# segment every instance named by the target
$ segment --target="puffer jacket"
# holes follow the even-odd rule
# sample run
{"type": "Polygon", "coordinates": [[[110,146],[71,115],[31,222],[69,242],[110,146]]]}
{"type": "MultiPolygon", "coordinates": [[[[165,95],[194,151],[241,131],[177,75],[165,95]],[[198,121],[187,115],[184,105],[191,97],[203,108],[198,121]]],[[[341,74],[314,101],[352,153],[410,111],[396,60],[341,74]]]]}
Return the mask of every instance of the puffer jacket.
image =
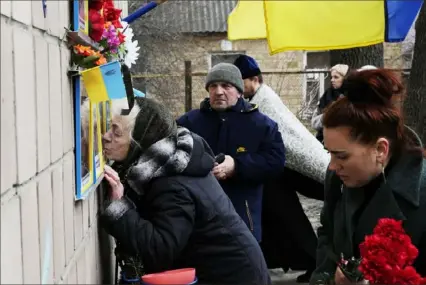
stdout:
{"type": "MultiPolygon", "coordinates": [[[[214,164],[213,154],[206,142],[199,136],[192,134],[194,141],[190,160],[185,170],[178,175],[167,176],[154,179],[137,191],[143,195],[128,195],[121,199],[113,202],[101,217],[101,223],[108,233],[115,237],[120,244],[122,250],[141,259],[146,273],[159,272],[172,269],[192,267],[196,269],[196,274],[200,283],[215,284],[248,284],[265,285],[271,283],[267,267],[262,253],[257,241],[235,210],[231,202],[211,172],[214,164]]],[[[134,194],[132,190],[126,190],[134,194]]]]}

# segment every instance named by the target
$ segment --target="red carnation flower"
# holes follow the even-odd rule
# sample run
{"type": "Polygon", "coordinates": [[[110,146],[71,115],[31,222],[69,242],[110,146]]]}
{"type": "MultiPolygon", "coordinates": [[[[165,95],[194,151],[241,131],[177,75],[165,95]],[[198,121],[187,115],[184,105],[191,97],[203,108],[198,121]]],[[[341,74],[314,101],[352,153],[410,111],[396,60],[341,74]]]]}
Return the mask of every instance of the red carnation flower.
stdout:
{"type": "Polygon", "coordinates": [[[362,259],[359,269],[363,274],[365,279],[374,284],[415,284],[413,285],[425,284],[426,278],[424,279],[418,274],[412,265],[419,254],[417,248],[412,244],[411,239],[405,232],[402,225],[402,221],[398,221],[386,218],[380,220],[374,230],[372,235],[366,236],[364,242],[360,244],[360,251],[362,259]]]}
{"type": "Polygon", "coordinates": [[[92,9],[96,10],[98,11],[102,9],[104,4],[104,0],[90,0],[89,3],[89,8],[92,9]]]}
{"type": "Polygon", "coordinates": [[[123,35],[120,31],[118,34],[118,39],[119,37],[120,44],[125,42],[125,35],[123,35]]]}
{"type": "Polygon", "coordinates": [[[90,32],[89,34],[92,39],[97,42],[100,41],[104,30],[104,19],[99,12],[93,9],[89,9],[89,14],[90,32]]]}

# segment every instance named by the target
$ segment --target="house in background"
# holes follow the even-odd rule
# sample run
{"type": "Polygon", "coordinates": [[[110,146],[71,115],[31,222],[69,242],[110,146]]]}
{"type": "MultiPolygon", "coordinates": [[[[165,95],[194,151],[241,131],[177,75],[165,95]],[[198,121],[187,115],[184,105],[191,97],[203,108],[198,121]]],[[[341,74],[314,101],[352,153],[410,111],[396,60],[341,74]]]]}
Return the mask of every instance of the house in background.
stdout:
{"type": "MultiPolygon", "coordinates": [[[[193,77],[192,90],[192,100],[193,108],[198,108],[200,102],[207,94],[204,88],[204,77],[209,68],[220,62],[232,62],[240,54],[246,54],[255,58],[264,74],[264,81],[278,93],[286,105],[296,114],[305,119],[309,118],[319,97],[329,85],[329,77],[326,72],[330,67],[330,57],[328,51],[311,52],[298,51],[281,53],[270,56],[266,40],[253,40],[227,41],[227,17],[238,2],[234,0],[224,1],[210,1],[194,0],[192,1],[169,1],[157,8],[146,21],[152,21],[153,26],[161,24],[171,28],[176,33],[180,33],[180,37],[175,37],[173,45],[166,41],[160,49],[176,49],[179,55],[178,62],[172,70],[170,60],[163,60],[160,53],[152,56],[161,59],[156,62],[156,69],[154,73],[183,73],[184,60],[190,60],[192,64],[192,72],[198,75],[193,77]],[[168,67],[167,71],[160,66],[168,67]]],[[[164,77],[160,75],[156,80],[160,82],[159,86],[167,86],[168,81],[173,80],[173,94],[166,96],[164,91],[158,93],[158,88],[150,88],[148,82],[146,89],[148,96],[155,97],[169,106],[177,116],[184,112],[185,91],[183,77],[164,77]]],[[[401,68],[401,44],[385,44],[385,67],[401,68]]],[[[145,40],[143,29],[138,36],[140,42],[145,40]]],[[[143,70],[147,73],[152,73],[152,70],[143,70]]],[[[133,81],[138,85],[138,78],[133,81]]]]}

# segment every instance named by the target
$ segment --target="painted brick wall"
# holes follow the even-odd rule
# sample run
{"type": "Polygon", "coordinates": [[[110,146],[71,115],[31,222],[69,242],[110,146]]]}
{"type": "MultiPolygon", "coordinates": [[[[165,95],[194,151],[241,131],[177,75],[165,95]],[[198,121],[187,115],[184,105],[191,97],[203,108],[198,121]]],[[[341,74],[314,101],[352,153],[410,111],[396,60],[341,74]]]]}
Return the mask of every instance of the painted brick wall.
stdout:
{"type": "MultiPolygon", "coordinates": [[[[70,52],[64,41],[64,27],[70,27],[70,1],[47,1],[47,18],[43,16],[42,1],[2,1],[1,6],[1,196],[1,284],[102,284],[103,266],[110,261],[101,258],[101,251],[110,257],[110,247],[101,250],[98,234],[97,220],[99,191],[93,191],[86,201],[75,202],[73,106],[72,86],[67,75],[70,57],[70,52]]],[[[128,2],[120,0],[120,5],[125,7],[128,2]]]]}
{"type": "MultiPolygon", "coordinates": [[[[193,36],[187,39],[182,40],[186,43],[181,45],[175,45],[180,49],[175,53],[180,55],[180,59],[160,60],[156,61],[157,69],[156,73],[163,73],[160,65],[164,64],[165,69],[170,67],[170,61],[178,60],[176,67],[175,73],[183,73],[184,69],[184,60],[192,60],[192,72],[207,72],[209,68],[210,58],[210,53],[221,51],[221,40],[225,39],[225,35],[209,35],[207,36],[193,36]]],[[[255,58],[263,71],[274,70],[298,71],[303,69],[303,52],[294,52],[282,53],[272,56],[269,55],[267,44],[265,40],[249,40],[245,41],[236,41],[232,43],[232,51],[244,51],[255,58]]],[[[273,88],[294,113],[300,108],[302,97],[302,83],[303,75],[287,75],[273,74],[264,76],[265,82],[273,88]]],[[[176,116],[178,116],[184,113],[184,98],[185,90],[183,77],[170,77],[166,76],[156,78],[156,85],[165,86],[172,86],[173,90],[172,94],[156,94],[158,90],[148,89],[148,95],[157,99],[167,105],[176,116]]],[[[193,108],[198,108],[202,99],[209,96],[204,87],[205,75],[193,76],[192,96],[193,108]]],[[[136,78],[134,82],[137,87],[138,80],[136,78]]],[[[160,50],[166,48],[164,45],[160,50]]]]}

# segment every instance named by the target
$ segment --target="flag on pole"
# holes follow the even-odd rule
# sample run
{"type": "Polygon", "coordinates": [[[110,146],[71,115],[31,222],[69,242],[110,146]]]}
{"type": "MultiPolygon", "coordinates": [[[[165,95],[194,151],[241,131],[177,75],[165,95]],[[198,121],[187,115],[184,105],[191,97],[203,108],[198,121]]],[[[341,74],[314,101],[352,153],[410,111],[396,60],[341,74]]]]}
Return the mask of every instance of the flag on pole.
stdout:
{"type": "Polygon", "coordinates": [[[270,54],[291,50],[329,50],[368,46],[386,41],[395,42],[404,40],[424,0],[412,0],[408,1],[394,0],[346,1],[313,1],[309,0],[287,1],[279,1],[259,0],[257,1],[239,1],[236,7],[228,17],[228,40],[255,39],[267,38],[270,54]]]}
{"type": "Polygon", "coordinates": [[[228,40],[251,39],[262,39],[266,38],[266,25],[264,15],[263,0],[256,0],[252,1],[238,1],[236,6],[234,10],[229,14],[228,21],[228,40]]]}

